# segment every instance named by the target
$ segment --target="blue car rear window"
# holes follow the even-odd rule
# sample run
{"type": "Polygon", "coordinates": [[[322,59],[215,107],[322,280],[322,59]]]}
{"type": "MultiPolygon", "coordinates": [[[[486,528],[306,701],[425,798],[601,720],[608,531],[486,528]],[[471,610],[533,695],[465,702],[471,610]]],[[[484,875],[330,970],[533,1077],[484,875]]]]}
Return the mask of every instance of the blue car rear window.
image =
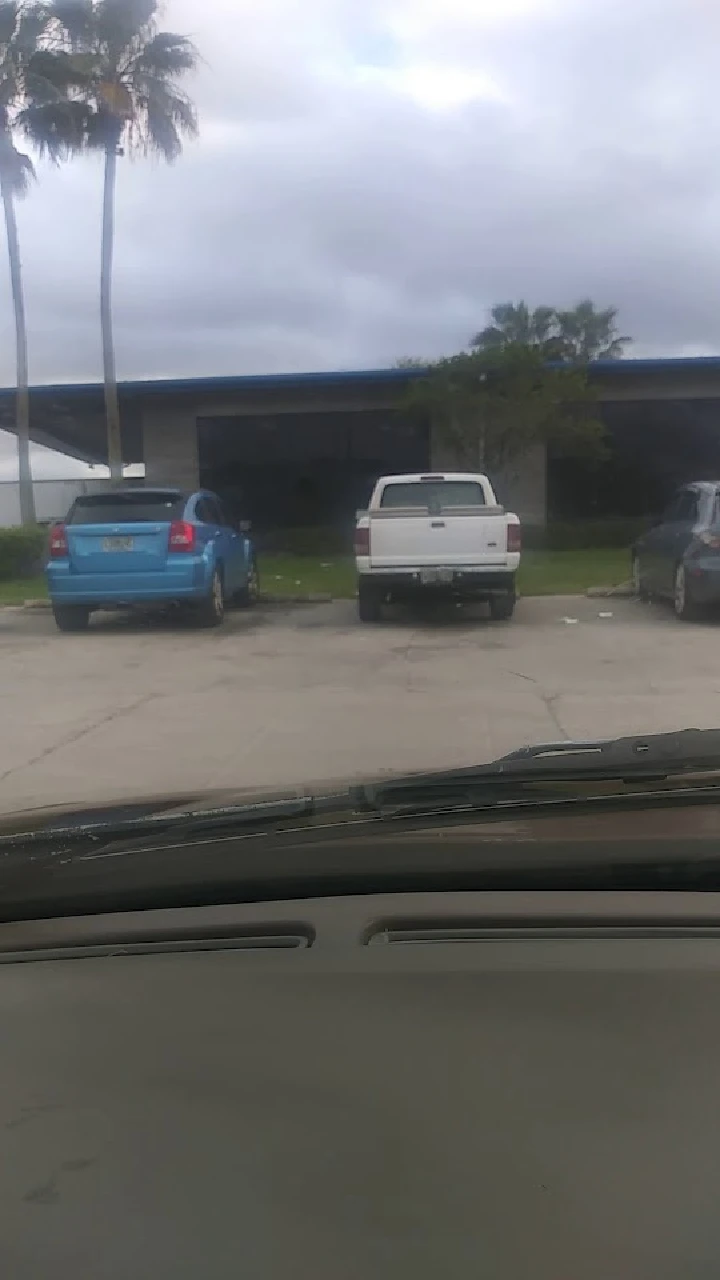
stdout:
{"type": "Polygon", "coordinates": [[[88,495],[76,500],[66,521],[70,525],[137,523],[146,522],[166,522],[182,518],[187,500],[176,493],[159,493],[133,494],[88,495]]]}

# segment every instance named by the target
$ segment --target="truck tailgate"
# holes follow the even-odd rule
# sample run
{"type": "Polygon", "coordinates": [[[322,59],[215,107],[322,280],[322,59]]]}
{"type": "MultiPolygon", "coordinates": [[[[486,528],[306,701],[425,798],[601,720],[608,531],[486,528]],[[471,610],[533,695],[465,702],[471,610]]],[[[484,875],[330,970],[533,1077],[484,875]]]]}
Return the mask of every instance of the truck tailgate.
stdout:
{"type": "Polygon", "coordinates": [[[370,519],[370,567],[395,567],[419,565],[440,566],[489,566],[505,562],[507,545],[507,521],[503,511],[461,514],[456,509],[452,514],[445,512],[431,515],[426,511],[415,513],[404,511],[373,512],[370,519]]]}

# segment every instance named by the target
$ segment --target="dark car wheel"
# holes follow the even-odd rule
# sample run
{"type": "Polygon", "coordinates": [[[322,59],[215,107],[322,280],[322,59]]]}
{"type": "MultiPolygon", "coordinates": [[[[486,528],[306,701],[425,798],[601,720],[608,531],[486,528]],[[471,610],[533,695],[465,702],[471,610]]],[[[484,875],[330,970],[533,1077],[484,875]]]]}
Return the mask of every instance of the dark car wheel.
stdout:
{"type": "Polygon", "coordinates": [[[511,619],[514,612],[516,601],[516,597],[514,592],[507,592],[506,594],[492,597],[489,602],[490,614],[492,619],[498,621],[511,619]]]}
{"type": "Polygon", "coordinates": [[[58,605],[52,604],[52,610],[55,622],[59,630],[65,632],[82,632],[88,628],[90,616],[90,609],[84,606],[58,605]]]}
{"type": "Polygon", "coordinates": [[[381,621],[383,597],[375,583],[365,581],[361,579],[358,584],[358,612],[359,620],[364,623],[375,623],[381,621]]]}
{"type": "Polygon", "coordinates": [[[219,626],[223,623],[225,615],[225,600],[223,579],[220,569],[216,568],[214,572],[209,593],[197,608],[196,617],[200,626],[209,628],[219,626]]]}
{"type": "Polygon", "coordinates": [[[246,585],[236,593],[233,603],[240,608],[250,608],[258,603],[260,592],[260,580],[258,567],[256,558],[253,556],[246,585]]]}
{"type": "Polygon", "coordinates": [[[676,567],[674,580],[673,603],[676,616],[681,620],[690,621],[696,620],[700,615],[699,606],[693,601],[690,586],[684,564],[680,563],[676,567]]]}

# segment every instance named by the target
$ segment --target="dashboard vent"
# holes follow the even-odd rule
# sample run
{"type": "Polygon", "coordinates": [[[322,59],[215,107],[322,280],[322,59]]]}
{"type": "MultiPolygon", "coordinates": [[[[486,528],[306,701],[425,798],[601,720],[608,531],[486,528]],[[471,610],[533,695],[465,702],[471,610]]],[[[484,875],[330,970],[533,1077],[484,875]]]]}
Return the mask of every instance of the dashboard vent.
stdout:
{"type": "Polygon", "coordinates": [[[0,964],[30,961],[102,957],[122,957],[140,955],[199,952],[242,951],[266,951],[306,949],[314,944],[314,931],[294,927],[292,930],[196,934],[164,934],[160,931],[146,936],[109,933],[104,938],[99,928],[96,936],[83,939],[68,937],[66,941],[52,942],[46,939],[43,943],[33,944],[30,940],[26,946],[0,949],[0,964]]]}
{"type": "Polygon", "coordinates": [[[370,927],[364,938],[365,945],[421,945],[505,941],[610,938],[615,939],[685,937],[709,936],[717,937],[719,932],[717,925],[709,926],[692,922],[646,922],[595,920],[588,919],[569,924],[565,921],[532,921],[472,923],[383,923],[370,927]]]}

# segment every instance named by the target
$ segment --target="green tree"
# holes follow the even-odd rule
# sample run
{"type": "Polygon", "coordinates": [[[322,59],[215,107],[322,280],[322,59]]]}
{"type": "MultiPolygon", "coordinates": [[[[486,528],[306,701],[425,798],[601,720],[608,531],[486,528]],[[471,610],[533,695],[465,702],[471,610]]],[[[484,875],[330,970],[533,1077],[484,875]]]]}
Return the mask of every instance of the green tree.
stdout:
{"type": "Polygon", "coordinates": [[[513,341],[489,350],[466,352],[436,362],[426,377],[418,380],[408,391],[409,404],[426,415],[449,444],[459,461],[469,468],[507,473],[514,463],[536,445],[552,445],[557,452],[599,459],[605,456],[604,428],[596,413],[596,402],[584,370],[575,366],[549,366],[541,349],[528,343],[513,341]]]}
{"type": "Polygon", "coordinates": [[[30,428],[28,350],[23,284],[15,201],[26,195],[35,174],[31,158],[18,148],[15,140],[20,118],[27,107],[33,88],[29,69],[47,29],[47,13],[41,4],[1,1],[0,6],[0,195],[4,210],[16,339],[16,424],[21,522],[26,525],[35,523],[35,509],[30,456],[30,428]]]}
{"type": "Polygon", "coordinates": [[[56,46],[35,63],[38,70],[54,88],[42,106],[24,116],[24,126],[35,143],[54,158],[83,151],[100,152],[104,159],[104,179],[101,266],[101,320],[109,466],[113,480],[122,478],[122,452],[112,313],[112,280],[115,194],[118,158],[154,154],[171,163],[181,155],[184,140],[198,135],[197,113],[191,99],[181,88],[181,80],[196,68],[200,57],[193,43],[185,36],[159,29],[159,0],[50,0],[49,9],[56,46]]]}
{"type": "Polygon", "coordinates": [[[557,330],[562,357],[583,364],[596,360],[620,359],[624,354],[624,349],[631,340],[630,336],[619,334],[616,308],[597,309],[591,299],[584,299],[569,310],[559,310],[556,314],[557,330]]]}

